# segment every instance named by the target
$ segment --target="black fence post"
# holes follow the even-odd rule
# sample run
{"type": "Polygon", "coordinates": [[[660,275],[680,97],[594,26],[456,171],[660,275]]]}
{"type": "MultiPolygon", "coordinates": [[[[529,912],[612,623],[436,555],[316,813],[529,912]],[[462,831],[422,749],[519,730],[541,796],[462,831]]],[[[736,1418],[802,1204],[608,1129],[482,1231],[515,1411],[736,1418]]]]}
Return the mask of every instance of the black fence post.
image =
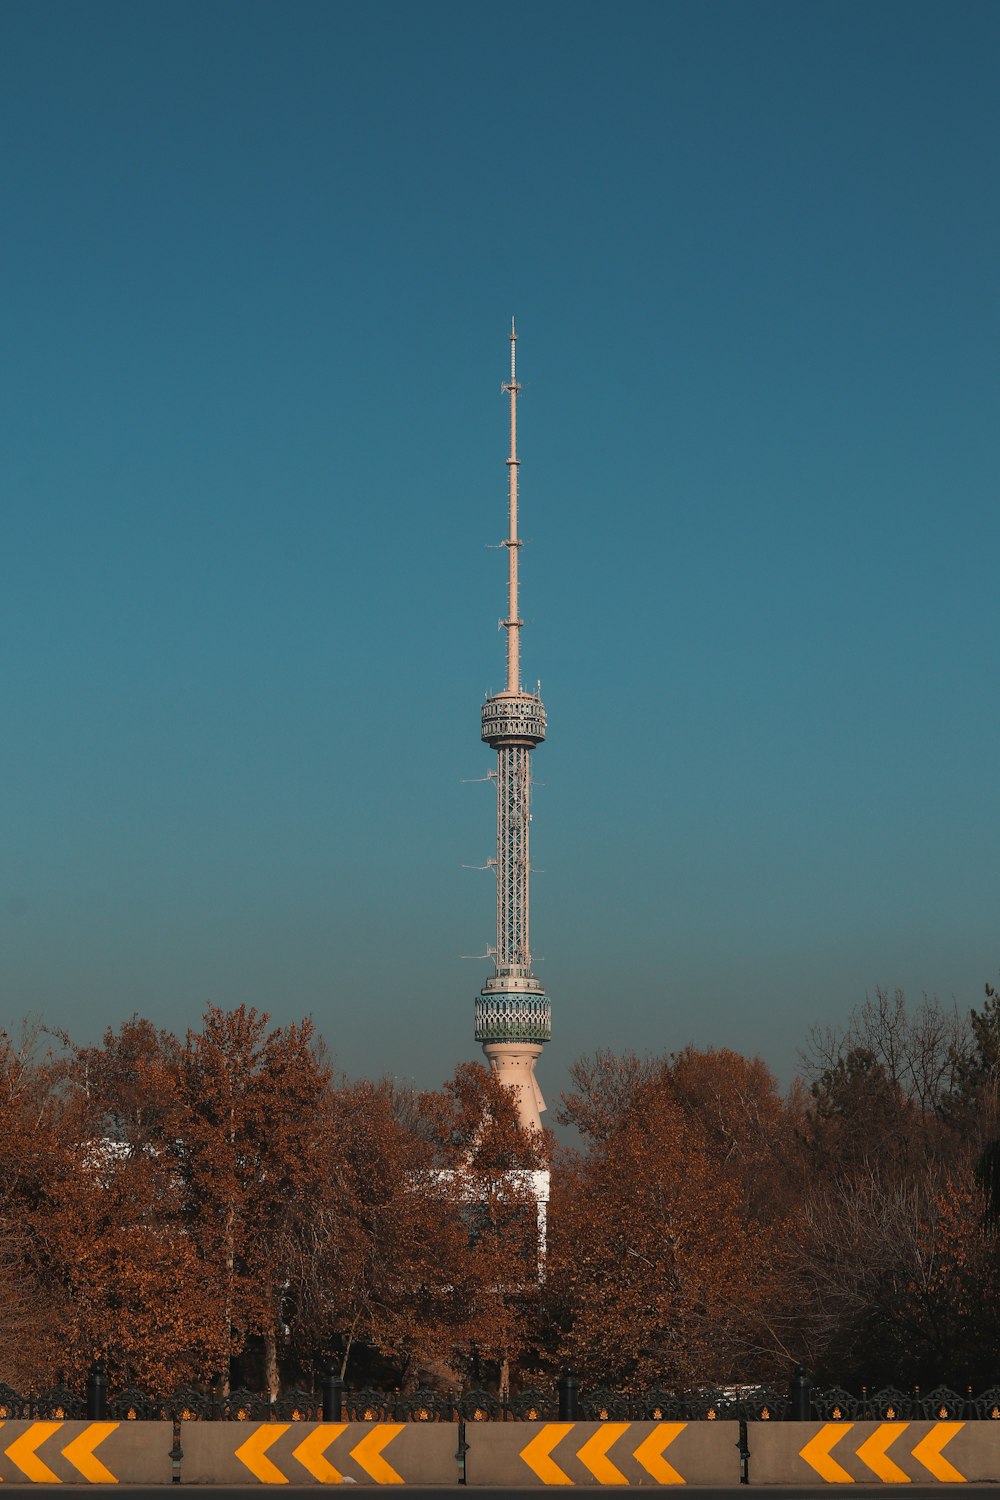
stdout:
{"type": "Polygon", "coordinates": [[[95,1360],[87,1377],[86,1387],[87,1419],[91,1421],[105,1420],[107,1416],[107,1408],[108,1392],[106,1372],[101,1361],[95,1360]]]}
{"type": "Polygon", "coordinates": [[[181,1462],[184,1456],[181,1441],[181,1422],[175,1415],[172,1422],[172,1431],[173,1441],[169,1456],[171,1463],[171,1482],[176,1485],[181,1483],[181,1462]]]}
{"type": "Polygon", "coordinates": [[[342,1421],[343,1382],[336,1365],[332,1364],[321,1382],[323,1421],[327,1423],[342,1421]]]}
{"type": "Polygon", "coordinates": [[[563,1371],[557,1383],[559,1411],[559,1420],[565,1422],[578,1420],[579,1412],[579,1381],[574,1370],[571,1366],[567,1366],[563,1371]]]}
{"type": "Polygon", "coordinates": [[[739,1422],[738,1448],[740,1461],[740,1485],[749,1485],[749,1467],[750,1451],[748,1443],[748,1422],[742,1418],[739,1422]]]}
{"type": "Polygon", "coordinates": [[[808,1421],[811,1417],[811,1383],[804,1368],[799,1364],[791,1378],[789,1388],[789,1419],[797,1421],[808,1421]]]}

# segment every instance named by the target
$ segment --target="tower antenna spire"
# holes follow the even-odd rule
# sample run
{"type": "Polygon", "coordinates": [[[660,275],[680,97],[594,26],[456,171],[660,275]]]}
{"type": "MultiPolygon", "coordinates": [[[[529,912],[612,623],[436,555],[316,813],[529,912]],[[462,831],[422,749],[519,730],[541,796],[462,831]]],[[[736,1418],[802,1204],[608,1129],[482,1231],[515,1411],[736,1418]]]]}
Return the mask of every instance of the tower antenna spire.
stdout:
{"type": "Polygon", "coordinates": [[[517,455],[517,399],[520,389],[516,376],[516,352],[517,336],[514,317],[512,315],[510,339],[510,381],[502,389],[509,394],[510,408],[510,448],[507,460],[508,472],[508,534],[503,543],[508,552],[508,612],[504,624],[507,634],[507,692],[512,694],[520,692],[520,631],[523,625],[518,612],[518,588],[519,580],[518,555],[521,544],[518,534],[518,479],[519,461],[517,455]]]}
{"type": "Polygon", "coordinates": [[[495,1074],[515,1092],[521,1124],[538,1130],[545,1104],[534,1075],[535,1063],[551,1033],[551,1005],[533,972],[529,942],[529,897],[530,753],[546,736],[546,714],[539,695],[522,691],[520,680],[520,634],[523,624],[518,611],[518,555],[522,544],[518,532],[517,399],[521,389],[516,377],[516,324],[512,316],[510,338],[510,380],[501,386],[510,403],[510,446],[508,460],[508,533],[503,542],[508,554],[507,618],[501,622],[506,631],[506,688],[486,699],[482,707],[482,738],[497,754],[497,913],[496,972],[484,985],[476,1004],[476,1035],[495,1074]]]}

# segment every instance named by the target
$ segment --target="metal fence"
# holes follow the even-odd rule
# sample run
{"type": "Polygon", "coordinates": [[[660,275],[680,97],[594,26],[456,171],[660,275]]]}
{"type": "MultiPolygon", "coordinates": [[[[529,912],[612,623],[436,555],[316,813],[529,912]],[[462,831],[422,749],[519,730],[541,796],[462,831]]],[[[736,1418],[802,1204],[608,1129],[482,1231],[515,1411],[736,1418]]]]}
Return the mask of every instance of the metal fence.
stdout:
{"type": "Polygon", "coordinates": [[[82,1419],[204,1421],[498,1422],[566,1419],[596,1421],[760,1421],[810,1418],[823,1421],[892,1420],[1000,1420],[1000,1385],[975,1394],[970,1386],[963,1393],[941,1385],[929,1390],[889,1387],[855,1394],[840,1388],[824,1389],[811,1386],[803,1372],[797,1372],[787,1390],[736,1386],[686,1391],[660,1387],[632,1393],[605,1389],[581,1390],[573,1372],[567,1370],[552,1387],[527,1389],[504,1398],[487,1389],[448,1393],[427,1389],[405,1393],[371,1389],[346,1390],[333,1372],[319,1382],[320,1390],[291,1389],[272,1402],[266,1394],[241,1388],[229,1392],[188,1386],[163,1397],[131,1388],[109,1391],[101,1365],[92,1368],[85,1393],[60,1385],[40,1393],[21,1394],[0,1384],[0,1419],[82,1419]]]}

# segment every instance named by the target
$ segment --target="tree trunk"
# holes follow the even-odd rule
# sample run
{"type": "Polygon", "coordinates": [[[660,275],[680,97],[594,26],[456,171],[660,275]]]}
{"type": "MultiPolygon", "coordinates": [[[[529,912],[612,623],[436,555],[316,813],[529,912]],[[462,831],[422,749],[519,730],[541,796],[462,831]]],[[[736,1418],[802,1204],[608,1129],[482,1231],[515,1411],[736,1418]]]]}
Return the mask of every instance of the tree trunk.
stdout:
{"type": "Polygon", "coordinates": [[[264,1333],[265,1357],[265,1380],[271,1402],[275,1402],[279,1394],[279,1380],[276,1331],[271,1327],[264,1333]]]}

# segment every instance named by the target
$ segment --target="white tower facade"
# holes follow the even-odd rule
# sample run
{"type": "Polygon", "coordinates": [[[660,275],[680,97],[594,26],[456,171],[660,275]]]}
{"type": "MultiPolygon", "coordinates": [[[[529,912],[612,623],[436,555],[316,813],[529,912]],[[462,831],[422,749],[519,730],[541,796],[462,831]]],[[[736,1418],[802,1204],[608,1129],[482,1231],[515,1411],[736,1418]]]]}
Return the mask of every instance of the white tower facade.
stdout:
{"type": "Polygon", "coordinates": [[[521,542],[518,530],[517,400],[521,389],[516,378],[516,330],[512,319],[510,339],[510,381],[502,386],[510,402],[510,450],[508,458],[508,534],[502,545],[507,549],[508,575],[507,617],[501,623],[506,632],[506,689],[487,698],[482,707],[482,739],[498,754],[495,776],[497,796],[497,928],[494,975],[487,980],[476,1002],[476,1034],[492,1069],[515,1094],[522,1126],[540,1130],[540,1114],[546,1107],[535,1076],[535,1063],[551,1033],[551,1005],[532,971],[529,918],[531,753],[546,734],[546,714],[539,694],[523,691],[520,676],[520,633],[523,627],[518,608],[518,559],[521,542]]]}

